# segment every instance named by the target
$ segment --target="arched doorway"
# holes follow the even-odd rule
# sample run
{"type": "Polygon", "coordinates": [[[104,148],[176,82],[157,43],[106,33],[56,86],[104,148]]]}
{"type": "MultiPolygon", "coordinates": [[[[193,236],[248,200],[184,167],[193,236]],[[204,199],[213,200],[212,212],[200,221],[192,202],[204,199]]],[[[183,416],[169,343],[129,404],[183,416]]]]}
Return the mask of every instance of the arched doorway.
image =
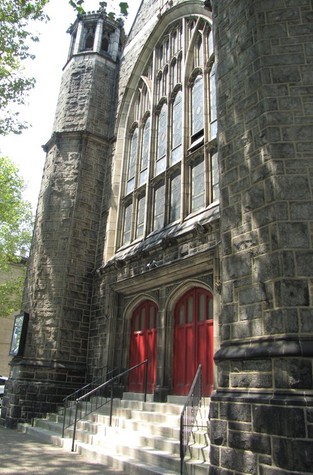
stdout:
{"type": "Polygon", "coordinates": [[[203,386],[203,391],[204,395],[210,395],[213,389],[213,295],[208,291],[199,287],[195,287],[186,292],[179,300],[176,304],[174,310],[174,344],[173,367],[173,393],[179,395],[187,395],[199,364],[202,364],[203,386]]]}
{"type": "MultiPolygon", "coordinates": [[[[149,300],[145,300],[138,305],[133,312],[131,320],[130,350],[129,357],[129,361],[130,367],[140,363],[147,359],[149,360],[148,367],[148,380],[147,389],[149,393],[153,392],[156,381],[156,350],[157,336],[156,323],[158,308],[156,304],[149,300]]],[[[145,367],[143,365],[130,372],[128,389],[132,392],[144,392],[144,385],[145,367]]]]}

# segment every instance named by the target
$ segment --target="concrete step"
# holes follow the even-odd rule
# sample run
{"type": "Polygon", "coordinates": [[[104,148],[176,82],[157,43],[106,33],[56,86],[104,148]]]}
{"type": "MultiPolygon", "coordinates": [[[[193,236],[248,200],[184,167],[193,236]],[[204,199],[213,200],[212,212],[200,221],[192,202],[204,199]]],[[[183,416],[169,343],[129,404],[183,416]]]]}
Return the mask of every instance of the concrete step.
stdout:
{"type": "MultiPolygon", "coordinates": [[[[127,399],[115,400],[111,427],[109,427],[109,415],[110,409],[107,405],[77,422],[75,442],[75,449],[85,457],[124,471],[130,475],[164,475],[177,475],[180,471],[179,427],[182,404],[177,403],[177,399],[168,404],[134,399],[134,395],[128,394],[127,399]]],[[[198,415],[197,424],[191,433],[190,444],[185,459],[186,466],[188,466],[188,474],[197,475],[203,475],[208,472],[208,463],[209,455],[208,442],[207,421],[204,416],[208,408],[204,407],[198,415]]],[[[64,438],[61,437],[63,424],[63,419],[60,414],[51,414],[43,419],[35,419],[33,426],[24,426],[24,430],[40,439],[71,450],[72,444],[73,426],[66,429],[64,438]]]]}
{"type": "Polygon", "coordinates": [[[158,465],[153,465],[136,458],[131,457],[130,455],[122,454],[112,454],[110,450],[102,448],[98,450],[85,444],[77,444],[77,452],[82,455],[87,459],[100,463],[106,464],[111,468],[124,471],[130,475],[177,475],[179,472],[179,468],[175,465],[174,469],[164,468],[158,465]]]}

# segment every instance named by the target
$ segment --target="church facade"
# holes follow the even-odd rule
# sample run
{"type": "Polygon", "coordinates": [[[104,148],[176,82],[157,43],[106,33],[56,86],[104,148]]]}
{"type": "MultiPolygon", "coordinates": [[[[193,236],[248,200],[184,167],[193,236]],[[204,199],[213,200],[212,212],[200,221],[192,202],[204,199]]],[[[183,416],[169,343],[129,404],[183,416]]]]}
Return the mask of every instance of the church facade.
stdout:
{"type": "MultiPolygon", "coordinates": [[[[312,34],[313,6],[310,0],[247,1],[241,0],[143,0],[128,38],[124,34],[122,22],[108,18],[104,9],[79,16],[69,30],[71,41],[60,90],[52,136],[45,147],[47,153],[38,205],[24,301],[25,338],[13,360],[0,417],[8,427],[55,409],[65,396],[88,381],[106,377],[108,371],[125,369],[148,359],[148,390],[156,401],[165,402],[168,395],[187,395],[199,363],[202,367],[204,396],[210,396],[210,475],[246,474],[272,475],[313,473],[313,396],[312,177],[313,121],[312,34]]],[[[141,367],[127,379],[125,390],[137,393],[144,391],[141,367]]]]}

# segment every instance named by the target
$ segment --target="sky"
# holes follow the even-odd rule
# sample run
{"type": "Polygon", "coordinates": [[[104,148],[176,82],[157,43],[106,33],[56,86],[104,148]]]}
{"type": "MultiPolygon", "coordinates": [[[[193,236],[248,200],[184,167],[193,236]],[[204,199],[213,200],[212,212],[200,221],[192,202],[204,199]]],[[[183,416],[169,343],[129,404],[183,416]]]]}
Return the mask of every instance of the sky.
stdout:
{"type": "MultiPolygon", "coordinates": [[[[70,35],[66,32],[70,24],[74,22],[76,15],[72,7],[68,4],[68,0],[50,0],[45,10],[51,20],[47,23],[38,22],[34,27],[33,32],[39,34],[40,42],[31,44],[31,52],[36,55],[36,59],[26,63],[25,68],[28,75],[36,79],[36,85],[29,95],[25,106],[19,108],[21,119],[32,125],[20,135],[11,134],[0,138],[0,155],[9,157],[19,168],[20,172],[26,183],[26,189],[24,193],[24,199],[30,202],[35,213],[39,193],[45,156],[42,146],[47,143],[51,136],[55,112],[63,68],[66,62],[70,41],[70,35]]],[[[124,27],[127,33],[142,0],[129,0],[129,15],[124,27]]],[[[99,0],[85,0],[84,7],[86,11],[98,10],[99,0]]],[[[119,0],[114,0],[115,4],[119,4],[119,0]]]]}

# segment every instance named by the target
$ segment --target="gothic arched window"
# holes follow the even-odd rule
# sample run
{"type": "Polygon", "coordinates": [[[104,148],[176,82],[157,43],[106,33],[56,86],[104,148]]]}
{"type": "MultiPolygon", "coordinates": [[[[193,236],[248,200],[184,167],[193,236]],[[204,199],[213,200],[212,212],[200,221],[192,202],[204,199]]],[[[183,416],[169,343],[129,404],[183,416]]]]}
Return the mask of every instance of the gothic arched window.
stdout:
{"type": "Polygon", "coordinates": [[[176,95],[173,105],[171,135],[172,139],[171,144],[172,149],[171,154],[171,164],[173,165],[181,160],[183,131],[182,128],[183,124],[182,117],[183,113],[182,106],[182,94],[180,90],[176,95]]]}
{"type": "Polygon", "coordinates": [[[136,128],[133,132],[130,141],[130,147],[128,164],[127,185],[126,189],[126,193],[128,193],[134,190],[135,184],[136,161],[137,159],[138,137],[138,128],[136,128]]]}
{"type": "Polygon", "coordinates": [[[199,214],[219,198],[218,176],[219,176],[216,148],[217,123],[214,54],[212,27],[211,23],[195,15],[175,21],[157,42],[135,90],[127,115],[128,119],[124,163],[124,192],[121,197],[119,214],[122,232],[117,242],[118,246],[130,244],[175,223],[182,223],[194,215],[199,214]]]}
{"type": "Polygon", "coordinates": [[[166,164],[167,142],[167,104],[163,104],[163,105],[157,119],[157,151],[155,169],[155,174],[157,175],[166,169],[166,164]]]}
{"type": "Polygon", "coordinates": [[[192,122],[191,133],[193,137],[203,131],[204,125],[204,96],[203,83],[203,79],[202,75],[198,75],[195,80],[193,85],[191,89],[192,90],[191,95],[191,104],[192,122]]]}
{"type": "Polygon", "coordinates": [[[139,183],[140,185],[144,184],[147,180],[148,175],[149,153],[150,128],[150,117],[148,117],[143,128],[142,139],[141,155],[140,168],[140,174],[139,183]]]}

